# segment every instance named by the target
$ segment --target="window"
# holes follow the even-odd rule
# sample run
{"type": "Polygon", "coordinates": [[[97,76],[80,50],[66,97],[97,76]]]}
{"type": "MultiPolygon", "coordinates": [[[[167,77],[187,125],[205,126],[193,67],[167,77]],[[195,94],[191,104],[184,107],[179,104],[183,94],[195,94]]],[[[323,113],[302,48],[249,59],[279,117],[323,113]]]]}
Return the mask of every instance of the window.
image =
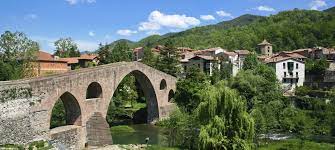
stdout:
{"type": "Polygon", "coordinates": [[[293,72],[289,72],[289,75],[292,76],[293,76],[293,72]]]}
{"type": "Polygon", "coordinates": [[[288,70],[292,71],[294,68],[294,62],[288,62],[288,70]]]}
{"type": "Polygon", "coordinates": [[[296,77],[298,77],[298,72],[296,72],[296,77]]]}
{"type": "Polygon", "coordinates": [[[299,67],[299,64],[297,62],[296,64],[296,69],[300,68],[299,67]]]}
{"type": "Polygon", "coordinates": [[[284,77],[286,77],[287,73],[285,71],[284,73],[284,77]]]}
{"type": "Polygon", "coordinates": [[[286,78],[284,78],[283,81],[283,83],[286,83],[286,78]]]}
{"type": "Polygon", "coordinates": [[[287,68],[286,67],[286,64],[284,62],[283,64],[283,69],[287,68]]]}

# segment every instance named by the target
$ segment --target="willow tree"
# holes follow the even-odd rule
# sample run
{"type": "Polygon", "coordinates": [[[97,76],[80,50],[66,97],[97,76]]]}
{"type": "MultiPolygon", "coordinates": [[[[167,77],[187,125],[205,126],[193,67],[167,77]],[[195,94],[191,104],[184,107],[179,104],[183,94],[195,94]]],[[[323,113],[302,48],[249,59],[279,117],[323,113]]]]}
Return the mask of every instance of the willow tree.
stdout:
{"type": "Polygon", "coordinates": [[[227,87],[224,82],[220,82],[215,85],[209,86],[204,91],[202,101],[197,109],[197,117],[201,123],[201,127],[199,137],[199,149],[228,150],[248,150],[252,148],[252,144],[254,133],[254,122],[252,118],[246,111],[246,107],[239,95],[233,90],[227,87]]]}

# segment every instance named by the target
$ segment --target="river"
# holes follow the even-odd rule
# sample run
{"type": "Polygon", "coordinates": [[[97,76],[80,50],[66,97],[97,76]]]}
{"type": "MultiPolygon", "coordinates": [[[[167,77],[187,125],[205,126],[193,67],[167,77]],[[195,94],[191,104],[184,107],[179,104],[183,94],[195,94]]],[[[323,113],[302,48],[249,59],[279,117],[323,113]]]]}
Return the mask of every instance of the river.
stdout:
{"type": "Polygon", "coordinates": [[[127,125],[130,127],[134,129],[136,131],[134,132],[120,132],[113,134],[112,132],[113,144],[144,144],[146,143],[145,140],[148,136],[149,140],[148,144],[152,145],[156,145],[167,146],[167,139],[165,135],[163,133],[164,130],[156,126],[148,124],[135,124],[133,125],[127,125]]]}

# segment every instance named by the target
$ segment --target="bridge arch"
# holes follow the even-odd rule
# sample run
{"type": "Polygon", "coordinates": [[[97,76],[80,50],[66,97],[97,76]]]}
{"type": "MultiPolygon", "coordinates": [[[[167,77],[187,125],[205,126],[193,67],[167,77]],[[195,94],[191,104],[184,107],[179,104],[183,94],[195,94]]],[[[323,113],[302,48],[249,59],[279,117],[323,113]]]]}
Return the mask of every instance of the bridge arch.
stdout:
{"type": "Polygon", "coordinates": [[[140,87],[143,92],[144,96],[146,100],[147,108],[147,123],[151,123],[158,120],[159,118],[159,109],[158,105],[157,94],[152,81],[150,79],[146,74],[139,70],[133,70],[129,72],[122,75],[115,87],[115,89],[110,99],[112,99],[113,96],[119,85],[124,78],[128,75],[133,75],[138,83],[140,87]]]}
{"type": "Polygon", "coordinates": [[[160,83],[160,90],[163,90],[167,88],[167,84],[165,79],[162,79],[160,83]]]}
{"type": "Polygon", "coordinates": [[[50,116],[50,123],[49,128],[53,128],[58,126],[52,126],[52,121],[54,121],[54,119],[65,119],[65,124],[63,124],[60,126],[67,125],[75,125],[80,126],[82,125],[81,118],[82,113],[81,108],[76,98],[69,92],[65,92],[54,102],[49,118],[50,116]],[[53,112],[57,102],[60,101],[61,101],[65,111],[65,118],[58,118],[54,116],[53,116],[52,112],[53,112]]]}
{"type": "Polygon", "coordinates": [[[169,91],[168,98],[168,102],[172,102],[175,95],[175,93],[172,89],[169,91]]]}
{"type": "Polygon", "coordinates": [[[97,82],[94,82],[90,83],[87,89],[86,94],[86,99],[99,98],[101,98],[103,93],[102,94],[102,89],[101,85],[97,82]]]}

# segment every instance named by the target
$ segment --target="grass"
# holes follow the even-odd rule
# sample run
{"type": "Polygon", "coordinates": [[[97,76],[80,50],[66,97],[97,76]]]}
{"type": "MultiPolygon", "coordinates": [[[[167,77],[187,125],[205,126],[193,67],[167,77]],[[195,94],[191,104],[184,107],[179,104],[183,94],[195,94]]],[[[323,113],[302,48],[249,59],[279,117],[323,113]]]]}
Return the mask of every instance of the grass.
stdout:
{"type": "Polygon", "coordinates": [[[326,143],[319,143],[305,140],[301,148],[300,146],[301,142],[299,139],[288,139],[290,140],[276,141],[270,141],[267,145],[265,144],[261,144],[261,146],[257,149],[262,150],[333,150],[335,149],[335,145],[334,144],[326,143]]]}
{"type": "Polygon", "coordinates": [[[111,130],[112,133],[125,132],[134,132],[136,131],[132,128],[126,125],[121,125],[117,126],[112,126],[110,130],[111,130]]]}
{"type": "Polygon", "coordinates": [[[179,150],[179,148],[167,147],[156,145],[147,145],[149,146],[145,149],[148,150],[179,150]]]}

